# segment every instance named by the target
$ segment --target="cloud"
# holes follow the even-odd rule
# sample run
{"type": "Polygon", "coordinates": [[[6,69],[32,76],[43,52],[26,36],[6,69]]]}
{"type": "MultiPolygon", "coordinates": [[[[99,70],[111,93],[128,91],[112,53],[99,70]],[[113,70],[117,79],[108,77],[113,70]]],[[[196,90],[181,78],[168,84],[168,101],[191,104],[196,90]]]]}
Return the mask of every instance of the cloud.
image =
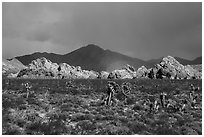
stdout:
{"type": "MultiPolygon", "coordinates": [[[[49,48],[46,50],[61,53],[69,52],[86,44],[93,43],[97,44],[103,48],[108,49],[142,59],[149,59],[164,56],[168,54],[191,59],[201,55],[202,41],[202,3],[3,3],[3,14],[2,18],[3,28],[3,52],[9,52],[9,54],[15,45],[19,56],[19,54],[23,55],[28,53],[28,51],[33,52],[45,49],[43,47],[49,48]],[[38,44],[38,49],[32,45],[38,44]],[[45,43],[52,46],[45,47],[45,43]],[[20,43],[28,45],[20,46],[20,43]],[[18,41],[17,44],[13,41],[18,41]],[[21,43],[23,41],[26,43],[21,43]]],[[[15,56],[18,55],[14,53],[9,56],[15,56]]]]}

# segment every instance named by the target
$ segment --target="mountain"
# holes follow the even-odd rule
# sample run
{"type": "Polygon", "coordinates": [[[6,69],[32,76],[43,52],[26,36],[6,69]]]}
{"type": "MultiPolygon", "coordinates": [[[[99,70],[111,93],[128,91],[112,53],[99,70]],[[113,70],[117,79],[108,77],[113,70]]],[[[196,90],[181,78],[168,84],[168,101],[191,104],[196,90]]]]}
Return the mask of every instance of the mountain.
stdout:
{"type": "MultiPolygon", "coordinates": [[[[106,71],[110,72],[116,69],[119,69],[128,64],[132,66],[136,69],[137,69],[142,66],[144,66],[148,68],[152,67],[156,64],[157,64],[161,61],[163,57],[162,58],[146,61],[139,59],[130,57],[110,50],[105,50],[96,45],[92,44],[89,44],[89,45],[82,47],[67,54],[63,55],[56,54],[43,52],[43,53],[38,52],[28,55],[15,57],[25,65],[28,65],[32,60],[36,60],[38,58],[44,57],[48,59],[54,63],[65,63],[69,64],[73,66],[81,66],[81,68],[87,70],[102,71],[106,71]]],[[[177,57],[174,58],[179,61],[179,62],[184,65],[191,64],[189,65],[196,64],[201,64],[202,62],[202,58],[200,57],[192,61],[191,61],[177,57]]]]}
{"type": "Polygon", "coordinates": [[[134,68],[138,68],[143,65],[149,67],[149,64],[144,61],[139,59],[126,56],[119,53],[108,50],[105,50],[93,44],[91,44],[84,47],[82,47],[74,51],[67,54],[63,55],[56,54],[43,52],[43,53],[38,52],[33,54],[22,56],[15,57],[25,65],[28,65],[31,61],[36,59],[39,58],[44,57],[55,63],[66,63],[75,66],[81,66],[82,69],[98,71],[111,71],[122,67],[128,64],[134,67],[134,68]]]}
{"type": "Polygon", "coordinates": [[[194,65],[195,64],[202,64],[202,56],[200,57],[198,57],[192,61],[194,65]]]}
{"type": "Polygon", "coordinates": [[[35,53],[29,55],[19,56],[14,58],[18,59],[21,63],[22,61],[22,64],[27,65],[32,62],[32,61],[42,57],[44,57],[52,61],[52,62],[56,62],[57,63],[62,61],[60,61],[62,57],[60,57],[64,55],[54,54],[55,53],[50,53],[42,52],[44,53],[37,52],[35,53]]]}

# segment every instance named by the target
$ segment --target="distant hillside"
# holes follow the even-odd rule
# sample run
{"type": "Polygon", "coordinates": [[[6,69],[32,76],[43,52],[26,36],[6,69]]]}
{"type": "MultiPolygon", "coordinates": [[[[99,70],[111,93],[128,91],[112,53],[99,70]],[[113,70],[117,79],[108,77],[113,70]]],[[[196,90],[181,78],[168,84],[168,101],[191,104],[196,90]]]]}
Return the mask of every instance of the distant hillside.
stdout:
{"type": "Polygon", "coordinates": [[[202,64],[202,57],[202,56],[195,59],[192,61],[194,65],[195,64],[202,64]]]}

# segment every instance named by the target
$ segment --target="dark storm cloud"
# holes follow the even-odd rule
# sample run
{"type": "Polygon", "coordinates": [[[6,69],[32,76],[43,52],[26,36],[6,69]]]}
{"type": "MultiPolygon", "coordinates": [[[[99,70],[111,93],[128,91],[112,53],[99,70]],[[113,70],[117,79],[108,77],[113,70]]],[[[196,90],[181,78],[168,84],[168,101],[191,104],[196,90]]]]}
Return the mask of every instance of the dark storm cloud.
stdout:
{"type": "Polygon", "coordinates": [[[31,53],[38,51],[46,51],[64,54],[90,43],[95,43],[105,49],[109,49],[134,57],[145,59],[157,58],[163,56],[170,55],[183,57],[188,59],[192,59],[202,55],[202,3],[3,3],[3,57],[11,57],[31,53]]]}

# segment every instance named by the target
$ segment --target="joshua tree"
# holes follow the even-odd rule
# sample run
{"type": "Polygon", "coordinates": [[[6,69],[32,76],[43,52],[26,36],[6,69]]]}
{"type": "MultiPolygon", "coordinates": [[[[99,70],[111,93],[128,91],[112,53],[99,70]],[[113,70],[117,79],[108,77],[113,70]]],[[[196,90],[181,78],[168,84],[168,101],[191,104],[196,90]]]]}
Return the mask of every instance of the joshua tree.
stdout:
{"type": "Polygon", "coordinates": [[[116,83],[112,81],[108,81],[108,86],[107,93],[108,97],[106,99],[106,103],[104,104],[109,105],[113,104],[112,103],[113,98],[113,94],[117,92],[115,89],[116,89],[116,85],[118,85],[116,83]]]}
{"type": "Polygon", "coordinates": [[[192,83],[190,86],[190,91],[194,91],[195,89],[194,85],[192,83]]]}
{"type": "Polygon", "coordinates": [[[5,83],[5,89],[8,90],[9,88],[10,83],[9,80],[6,80],[5,83]]]}
{"type": "Polygon", "coordinates": [[[160,101],[163,108],[166,106],[166,98],[167,94],[163,92],[160,94],[160,101]]]}
{"type": "Polygon", "coordinates": [[[153,103],[151,102],[149,102],[149,109],[150,113],[154,110],[153,103]]]}
{"type": "Polygon", "coordinates": [[[30,93],[30,90],[32,87],[29,83],[30,82],[25,83],[24,85],[26,89],[26,97],[27,99],[30,93]]]}
{"type": "Polygon", "coordinates": [[[183,101],[182,99],[182,104],[181,111],[184,112],[185,112],[188,102],[185,98],[183,101]]]}
{"type": "Polygon", "coordinates": [[[129,82],[126,82],[122,83],[122,89],[123,93],[127,96],[129,93],[130,95],[131,89],[131,84],[129,82]]]}
{"type": "Polygon", "coordinates": [[[196,103],[197,96],[194,96],[190,94],[190,99],[191,107],[194,108],[196,103]]]}
{"type": "Polygon", "coordinates": [[[154,72],[152,68],[148,74],[148,76],[151,80],[152,79],[156,76],[154,76],[154,72]]]}
{"type": "Polygon", "coordinates": [[[155,100],[154,103],[154,108],[155,112],[158,112],[160,105],[159,101],[157,100],[155,100]]]}

